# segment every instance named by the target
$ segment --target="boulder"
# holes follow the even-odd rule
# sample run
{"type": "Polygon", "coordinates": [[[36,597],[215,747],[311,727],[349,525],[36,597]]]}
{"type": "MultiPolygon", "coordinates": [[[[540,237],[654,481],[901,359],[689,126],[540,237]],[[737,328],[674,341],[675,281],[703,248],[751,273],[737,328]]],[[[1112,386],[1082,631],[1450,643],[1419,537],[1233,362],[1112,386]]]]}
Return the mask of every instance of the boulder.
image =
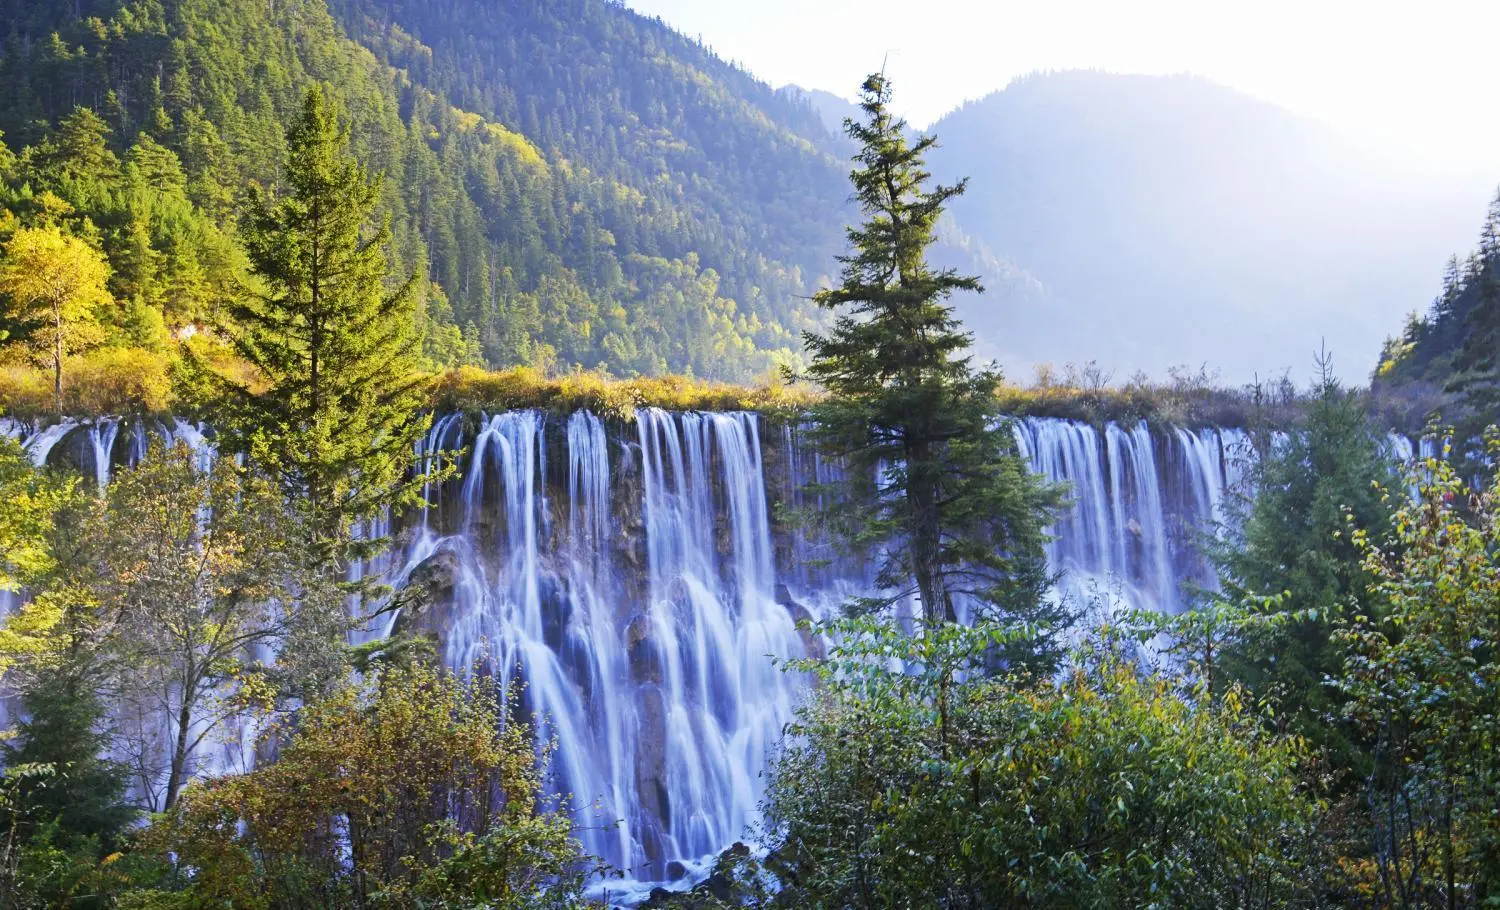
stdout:
{"type": "Polygon", "coordinates": [[[414,632],[423,627],[445,636],[452,623],[451,614],[455,599],[455,594],[461,570],[457,556],[450,550],[443,549],[436,552],[412,571],[407,584],[397,596],[403,604],[394,626],[394,633],[414,632]]]}

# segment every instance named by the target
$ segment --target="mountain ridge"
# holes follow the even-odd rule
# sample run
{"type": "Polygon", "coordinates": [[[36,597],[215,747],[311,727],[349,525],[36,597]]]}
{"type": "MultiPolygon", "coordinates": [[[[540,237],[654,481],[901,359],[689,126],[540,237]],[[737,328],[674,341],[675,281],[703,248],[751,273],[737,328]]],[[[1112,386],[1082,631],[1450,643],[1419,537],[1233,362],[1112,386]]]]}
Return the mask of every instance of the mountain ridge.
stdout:
{"type": "MultiPolygon", "coordinates": [[[[835,277],[852,211],[847,184],[849,144],[834,128],[855,106],[833,93],[773,87],[657,20],[603,0],[433,0],[280,0],[270,7],[247,0],[81,0],[69,5],[13,0],[4,27],[0,75],[14,91],[0,102],[0,125],[21,156],[6,193],[23,219],[41,190],[55,192],[93,224],[118,276],[137,269],[131,259],[183,256],[181,239],[153,207],[49,179],[35,164],[76,103],[98,112],[114,154],[127,158],[142,134],[174,154],[186,170],[185,204],[202,214],[200,234],[233,236],[239,186],[275,182],[282,126],[303,87],[326,83],[347,109],[357,151],[388,178],[383,209],[393,220],[395,265],[422,278],[424,351],[431,366],[528,364],[553,372],[596,367],[624,376],[677,372],[740,381],[801,362],[801,334],[821,324],[810,295],[835,277]]],[[[1463,246],[1487,194],[1367,164],[1368,150],[1341,144],[1316,124],[1204,79],[1071,71],[1033,75],[954,110],[931,126],[941,142],[928,161],[940,181],[971,180],[941,226],[936,264],[983,277],[988,293],[952,301],[976,336],[975,350],[1021,376],[1040,364],[1095,360],[1118,376],[1207,361],[1233,382],[1305,366],[1322,341],[1361,358],[1430,293],[1448,252],[1463,246]]],[[[212,241],[187,245],[210,267],[210,297],[234,292],[233,267],[212,241]]],[[[209,303],[168,307],[160,290],[149,294],[167,320],[198,320],[209,303]]],[[[143,280],[117,281],[122,293],[138,291],[143,280]]]]}

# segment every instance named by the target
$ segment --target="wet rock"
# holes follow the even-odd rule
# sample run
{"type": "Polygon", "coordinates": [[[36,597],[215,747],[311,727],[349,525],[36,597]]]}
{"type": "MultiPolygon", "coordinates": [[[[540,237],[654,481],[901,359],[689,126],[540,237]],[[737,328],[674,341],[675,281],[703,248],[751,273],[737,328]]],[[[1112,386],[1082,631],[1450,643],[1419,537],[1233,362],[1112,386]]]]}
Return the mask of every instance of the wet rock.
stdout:
{"type": "Polygon", "coordinates": [[[651,637],[652,623],[649,616],[642,614],[635,617],[627,627],[626,636],[627,653],[632,679],[639,683],[655,685],[661,685],[663,678],[663,668],[660,655],[651,637]]]}
{"type": "Polygon", "coordinates": [[[807,656],[814,659],[821,659],[826,657],[826,649],[823,641],[810,631],[810,626],[814,620],[811,614],[806,608],[796,601],[790,601],[784,604],[798,626],[798,632],[803,644],[804,650],[807,656]]]}
{"type": "Polygon", "coordinates": [[[641,806],[665,828],[671,813],[670,798],[666,783],[666,706],[664,694],[656,684],[641,687],[638,712],[639,726],[636,769],[636,784],[641,806]]]}
{"type": "Polygon", "coordinates": [[[412,571],[407,585],[400,595],[404,605],[394,624],[394,631],[398,634],[425,628],[444,636],[451,627],[455,593],[461,571],[457,556],[447,549],[436,552],[412,571]]]}
{"type": "MultiPolygon", "coordinates": [[[[742,887],[737,875],[744,860],[750,859],[750,847],[737,842],[719,856],[712,873],[703,881],[687,890],[672,890],[664,887],[653,889],[646,902],[639,906],[644,910],[697,910],[711,907],[736,906],[742,896],[742,887]]],[[[673,862],[667,865],[668,879],[677,880],[686,875],[687,869],[679,863],[673,862]],[[673,876],[673,869],[680,869],[680,875],[673,876]]]]}

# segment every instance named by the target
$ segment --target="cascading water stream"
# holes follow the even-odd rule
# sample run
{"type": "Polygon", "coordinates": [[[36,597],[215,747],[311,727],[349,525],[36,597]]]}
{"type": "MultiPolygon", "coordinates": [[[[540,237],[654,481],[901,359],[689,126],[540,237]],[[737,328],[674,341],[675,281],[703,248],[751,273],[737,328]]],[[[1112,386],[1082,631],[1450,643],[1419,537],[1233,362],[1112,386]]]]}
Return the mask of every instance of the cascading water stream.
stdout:
{"type": "MultiPolygon", "coordinates": [[[[450,667],[493,675],[497,685],[520,684],[517,710],[535,724],[542,742],[554,742],[550,787],[567,800],[587,849],[642,883],[682,878],[746,832],[763,792],[761,773],[806,683],[774,663],[807,651],[795,619],[820,615],[871,584],[869,566],[841,555],[809,529],[773,525],[772,502],[813,510],[822,504],[807,485],[837,479],[840,470],[800,443],[800,427],[786,425],[767,438],[756,414],[673,413],[642,408],[630,428],[582,412],[556,419],[534,411],[438,418],[416,454],[426,466],[459,451],[460,477],[425,491],[431,506],[369,528],[396,541],[391,553],[351,573],[383,575],[395,588],[421,584],[433,597],[423,616],[374,613],[355,640],[387,637],[405,622],[434,632],[450,667]]],[[[1189,604],[1184,590],[1215,583],[1195,544],[1222,515],[1223,496],[1239,482],[1246,436],[1238,431],[1091,425],[1051,419],[1016,420],[1017,445],[1037,472],[1072,487],[1072,502],[1057,521],[1048,557],[1060,579],[1058,595],[1087,600],[1097,591],[1118,595],[1126,606],[1179,611],[1189,604]]],[[[182,423],[156,425],[66,421],[41,428],[0,420],[0,433],[19,439],[36,465],[71,459],[98,485],[108,484],[112,460],[139,460],[153,436],[190,445],[206,470],[215,454],[202,428],[182,423]]],[[[238,754],[208,758],[209,769],[241,769],[253,749],[242,739],[238,754]]],[[[1409,456],[1412,444],[1394,436],[1392,452],[1409,456]]]]}

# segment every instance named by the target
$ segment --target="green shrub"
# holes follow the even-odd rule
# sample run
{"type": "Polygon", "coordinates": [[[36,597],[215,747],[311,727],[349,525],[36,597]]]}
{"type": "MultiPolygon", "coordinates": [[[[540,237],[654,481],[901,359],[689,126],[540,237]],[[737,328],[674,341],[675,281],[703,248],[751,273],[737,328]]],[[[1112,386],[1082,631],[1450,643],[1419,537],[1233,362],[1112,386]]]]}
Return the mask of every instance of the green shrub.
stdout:
{"type": "Polygon", "coordinates": [[[670,410],[730,410],[787,411],[800,410],[812,401],[815,393],[806,387],[769,382],[753,387],[714,383],[677,375],[617,380],[597,372],[577,372],[551,380],[532,367],[517,367],[495,372],[465,366],[433,377],[431,401],[437,411],[507,410],[529,408],[568,412],[585,408],[607,417],[630,419],[638,407],[657,407],[670,410]]]}
{"type": "Polygon", "coordinates": [[[1204,907],[1297,906],[1302,893],[1297,861],[1318,806],[1301,791],[1299,742],[1273,736],[1233,694],[1218,702],[1182,697],[1177,680],[1151,675],[1116,652],[1082,662],[1067,678],[1030,683],[983,676],[984,657],[1011,633],[950,627],[911,638],[896,629],[845,621],[837,631],[843,642],[819,668],[825,685],[793,729],[795,737],[775,767],[767,811],[776,873],[788,887],[779,900],[795,907],[1204,907]],[[891,658],[914,670],[888,672],[891,658]]]}

